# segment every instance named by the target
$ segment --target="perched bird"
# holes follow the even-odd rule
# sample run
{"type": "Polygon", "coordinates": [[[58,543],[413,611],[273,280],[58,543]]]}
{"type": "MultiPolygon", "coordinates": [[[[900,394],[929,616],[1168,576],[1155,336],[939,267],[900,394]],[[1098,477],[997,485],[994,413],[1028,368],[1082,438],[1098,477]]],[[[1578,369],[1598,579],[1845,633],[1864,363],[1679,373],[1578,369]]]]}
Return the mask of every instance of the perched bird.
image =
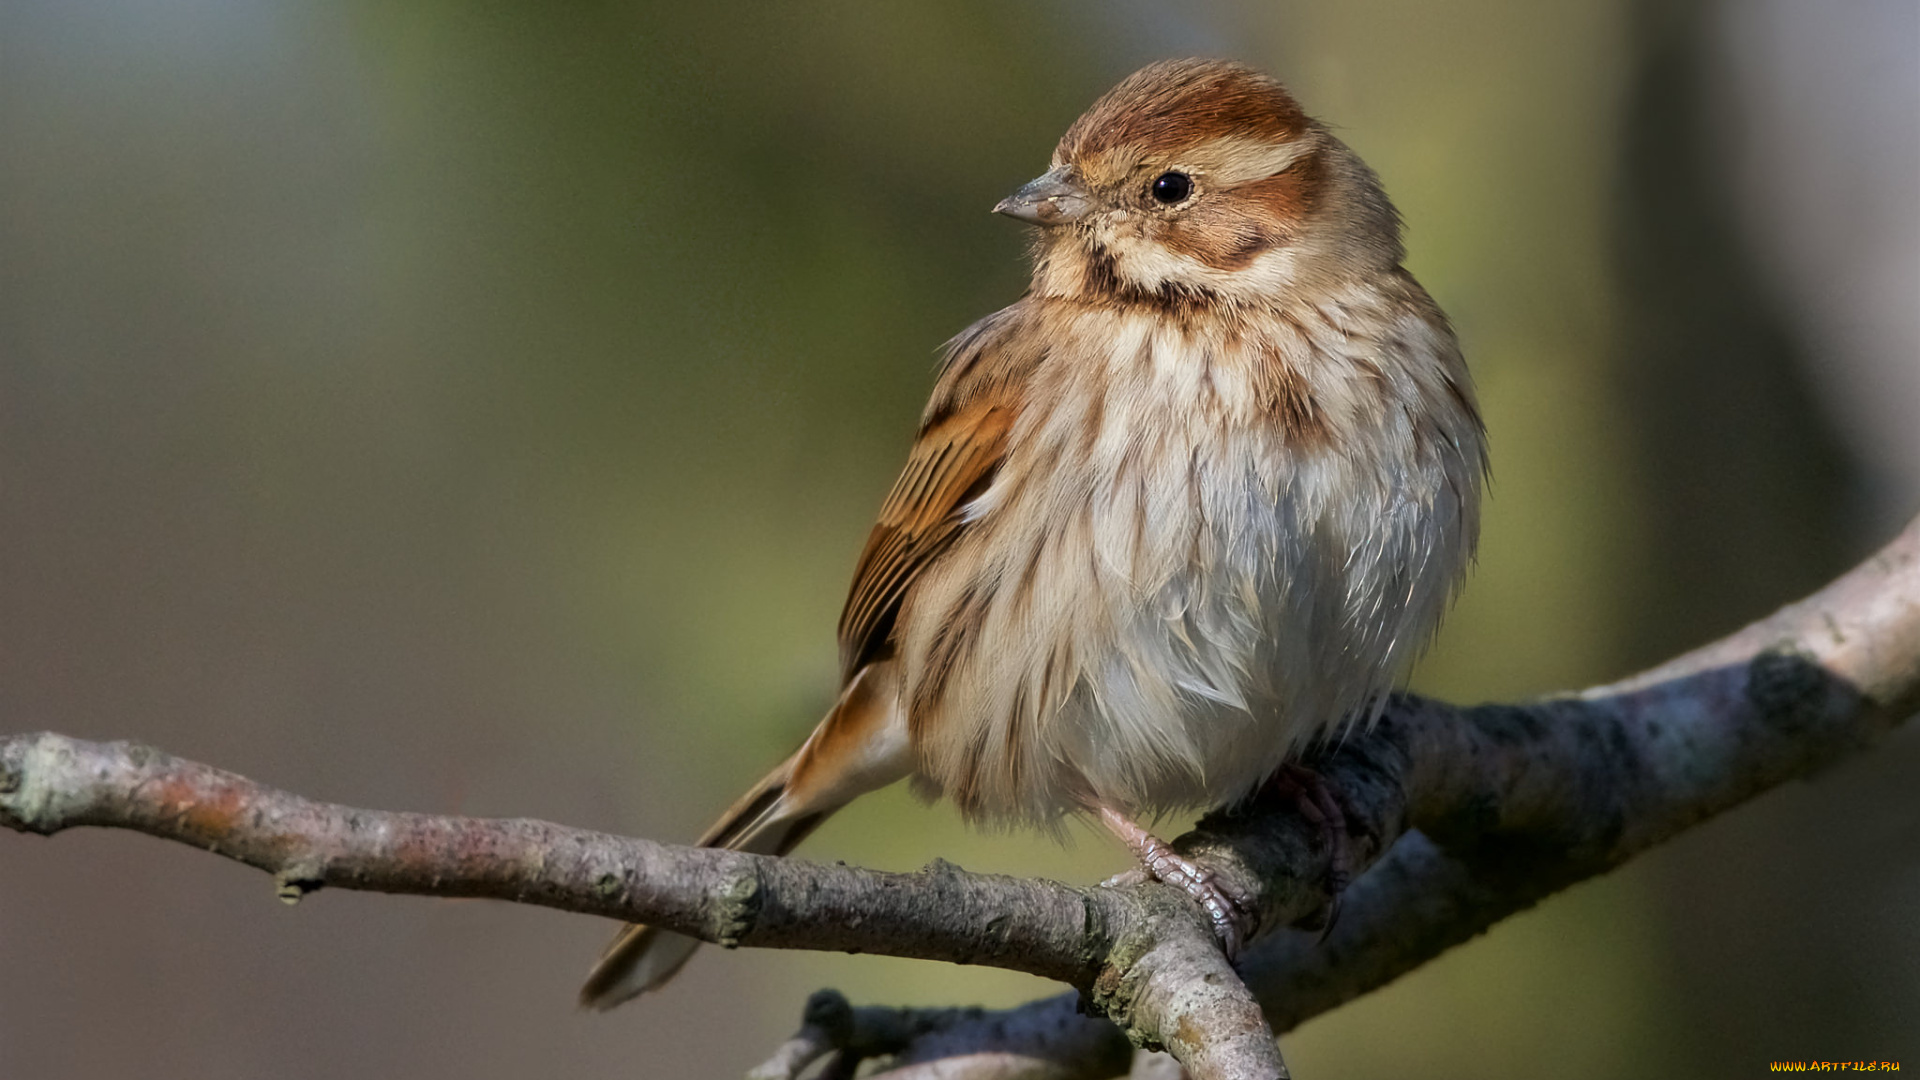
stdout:
{"type": "MultiPolygon", "coordinates": [[[[803,745],[722,815],[699,844],[782,855],[852,798],[908,777],[976,822],[1056,827],[1069,814],[1094,816],[1126,842],[1151,875],[1189,889],[1234,946],[1237,910],[1204,871],[1166,850],[1137,821],[1165,810],[1227,805],[1276,777],[1309,742],[1371,720],[1429,639],[1473,555],[1485,465],[1484,435],[1468,373],[1445,315],[1403,266],[1399,219],[1374,173],[1271,78],[1233,62],[1182,60],[1154,63],[1122,81],[1066,131],[1046,172],[993,209],[1036,226],[1028,293],[953,339],[907,461],[861,554],[839,628],[842,693],[803,745]]],[[[691,938],[634,924],[617,937],[582,989],[582,1003],[604,1009],[665,982],[697,946],[691,938]]]]}

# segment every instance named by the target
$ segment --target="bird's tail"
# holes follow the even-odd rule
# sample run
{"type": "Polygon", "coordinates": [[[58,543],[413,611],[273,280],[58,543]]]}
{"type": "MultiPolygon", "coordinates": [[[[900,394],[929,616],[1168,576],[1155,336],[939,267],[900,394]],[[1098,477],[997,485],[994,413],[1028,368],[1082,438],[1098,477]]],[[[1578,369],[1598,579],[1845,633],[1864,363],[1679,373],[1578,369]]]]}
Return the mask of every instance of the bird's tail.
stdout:
{"type": "MultiPolygon", "coordinates": [[[[665,983],[683,966],[701,942],[691,937],[641,924],[629,924],[620,932],[596,964],[579,994],[583,1006],[604,1010],[665,983]]],[[[828,810],[793,817],[777,814],[798,754],[782,763],[735,804],[698,841],[699,846],[724,848],[760,854],[779,855],[787,853],[827,816],[828,810]]]]}
{"type": "MultiPolygon", "coordinates": [[[[797,751],[734,803],[698,841],[698,846],[769,855],[787,854],[828,816],[856,796],[894,782],[909,772],[911,757],[892,687],[891,671],[869,667],[852,679],[833,709],[797,751]]],[[[595,965],[580,992],[582,1006],[604,1011],[671,980],[701,943],[685,935],[642,924],[629,924],[619,933],[595,965]]]]}

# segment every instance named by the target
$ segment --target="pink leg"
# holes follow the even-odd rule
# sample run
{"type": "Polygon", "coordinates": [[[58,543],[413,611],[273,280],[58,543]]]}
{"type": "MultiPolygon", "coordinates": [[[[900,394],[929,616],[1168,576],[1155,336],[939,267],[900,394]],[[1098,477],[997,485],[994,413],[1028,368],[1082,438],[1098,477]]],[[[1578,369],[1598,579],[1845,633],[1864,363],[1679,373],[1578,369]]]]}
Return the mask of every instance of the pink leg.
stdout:
{"type": "Polygon", "coordinates": [[[1243,899],[1235,896],[1209,871],[1172,851],[1162,842],[1118,810],[1103,805],[1098,807],[1099,818],[1104,826],[1124,843],[1151,878],[1184,890],[1205,910],[1229,959],[1234,958],[1253,929],[1251,916],[1243,899]]]}
{"type": "Polygon", "coordinates": [[[1286,764],[1275,774],[1268,784],[1278,793],[1292,799],[1303,817],[1316,828],[1328,849],[1329,864],[1325,885],[1330,899],[1321,933],[1323,941],[1338,915],[1341,895],[1351,882],[1353,860],[1347,815],[1330,786],[1320,774],[1298,764],[1286,764]]]}

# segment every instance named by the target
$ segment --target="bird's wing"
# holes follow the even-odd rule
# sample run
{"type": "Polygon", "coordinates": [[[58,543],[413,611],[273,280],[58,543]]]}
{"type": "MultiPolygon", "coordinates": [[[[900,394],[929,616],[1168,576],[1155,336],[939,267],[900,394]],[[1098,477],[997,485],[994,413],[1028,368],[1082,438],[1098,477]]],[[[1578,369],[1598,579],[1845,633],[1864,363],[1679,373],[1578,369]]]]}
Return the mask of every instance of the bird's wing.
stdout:
{"type": "Polygon", "coordinates": [[[859,559],[838,632],[844,679],[849,677],[885,651],[903,595],[918,576],[951,544],[966,526],[965,506],[989,486],[1004,456],[1009,432],[1016,412],[1012,394],[1003,390],[978,393],[958,408],[925,424],[916,440],[905,467],[888,496],[859,559]]]}

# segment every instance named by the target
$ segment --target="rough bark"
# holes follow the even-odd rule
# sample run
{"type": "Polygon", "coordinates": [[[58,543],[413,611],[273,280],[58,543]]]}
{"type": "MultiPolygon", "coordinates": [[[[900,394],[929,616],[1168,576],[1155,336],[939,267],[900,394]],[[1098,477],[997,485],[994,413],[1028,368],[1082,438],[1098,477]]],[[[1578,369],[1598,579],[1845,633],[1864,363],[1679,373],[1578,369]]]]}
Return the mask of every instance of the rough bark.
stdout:
{"type": "MultiPolygon", "coordinates": [[[[526,820],[484,820],[362,810],[320,803],[133,744],[84,742],[49,733],[0,737],[0,824],[45,835],[78,825],[130,828],[205,848],[272,873],[284,900],[327,886],[430,895],[487,897],[666,926],[723,945],[858,951],[1006,967],[1063,981],[1079,991],[1005,1012],[865,1010],[810,1006],[808,1024],[760,1073],[788,1077],[828,1054],[832,1072],[863,1056],[892,1055],[898,1077],[1097,1077],[1127,1072],[1133,1043],[1169,1049],[1195,1078],[1285,1076],[1272,1034],[1378,986],[1560,888],[1606,870],[1693,824],[1873,742],[1920,707],[1920,519],[1890,546],[1818,594],[1732,636],[1620,683],[1534,703],[1458,708],[1411,696],[1395,699],[1381,723],[1311,761],[1346,803],[1359,869],[1331,936],[1273,932],[1229,968],[1198,911],[1180,893],[1154,883],[1088,887],[967,873],[941,862],[909,875],[659,844],[526,820]],[[1079,1017],[1076,1002],[1119,1023],[1079,1017]]],[[[1327,853],[1317,833],[1282,799],[1211,815],[1175,844],[1250,897],[1263,927],[1311,923],[1326,913],[1327,853]]]]}

